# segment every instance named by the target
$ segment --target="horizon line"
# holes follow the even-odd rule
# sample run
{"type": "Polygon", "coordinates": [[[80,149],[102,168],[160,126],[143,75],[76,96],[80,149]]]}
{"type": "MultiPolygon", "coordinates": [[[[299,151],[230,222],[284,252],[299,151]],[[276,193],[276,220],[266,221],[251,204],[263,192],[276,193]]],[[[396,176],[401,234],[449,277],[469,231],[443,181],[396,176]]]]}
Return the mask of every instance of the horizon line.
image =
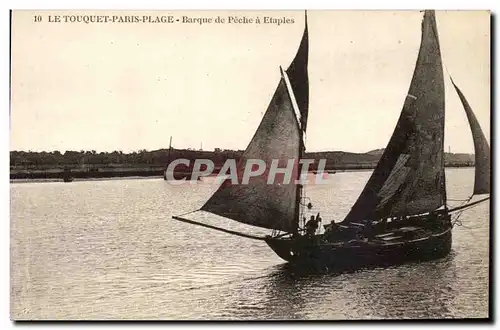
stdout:
{"type": "MultiPolygon", "coordinates": [[[[154,149],[144,149],[131,150],[126,152],[120,149],[117,149],[110,151],[92,149],[88,150],[84,149],[76,150],[64,150],[64,152],[60,150],[25,150],[23,149],[9,150],[9,153],[16,152],[47,153],[60,152],[58,153],[64,154],[67,152],[77,152],[81,153],[82,151],[85,153],[94,151],[98,154],[103,153],[107,153],[120,152],[124,154],[128,154],[146,152],[156,152],[164,150],[167,151],[170,149],[167,146],[166,148],[154,149]]],[[[244,152],[244,149],[234,149],[214,148],[210,150],[191,148],[178,148],[172,147],[172,150],[179,150],[199,152],[216,152],[215,149],[220,149],[221,152],[227,151],[240,152],[244,152]]],[[[340,150],[325,150],[309,151],[305,151],[305,153],[337,152],[349,153],[354,154],[367,154],[372,152],[385,150],[385,148],[379,148],[373,149],[363,152],[359,152],[340,150]]],[[[470,152],[453,152],[444,150],[444,154],[462,154],[473,155],[476,153],[474,151],[470,152]]]]}

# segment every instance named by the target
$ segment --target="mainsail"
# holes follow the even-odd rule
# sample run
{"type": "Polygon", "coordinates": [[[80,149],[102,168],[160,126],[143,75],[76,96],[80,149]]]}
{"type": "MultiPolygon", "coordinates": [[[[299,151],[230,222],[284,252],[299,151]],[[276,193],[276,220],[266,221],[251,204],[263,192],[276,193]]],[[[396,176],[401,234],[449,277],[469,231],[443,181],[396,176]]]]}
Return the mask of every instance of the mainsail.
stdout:
{"type": "Polygon", "coordinates": [[[472,133],[475,152],[475,178],[473,194],[485,194],[490,193],[490,148],[484,134],[474,113],[463,93],[458,87],[452,79],[453,85],[458,94],[466,113],[472,133]]]}
{"type": "MultiPolygon", "coordinates": [[[[250,178],[248,184],[231,184],[229,177],[204,205],[201,209],[224,217],[244,223],[265,228],[274,229],[290,232],[294,231],[297,222],[295,211],[297,184],[267,184],[267,174],[250,178]]],[[[263,160],[269,169],[274,158],[279,160],[280,167],[286,166],[289,159],[295,159],[298,163],[300,143],[299,125],[293,108],[291,96],[287,88],[285,77],[282,77],[259,127],[242,156],[238,165],[238,182],[241,183],[243,172],[248,160],[255,159],[263,160]]]]}
{"type": "Polygon", "coordinates": [[[296,99],[297,105],[301,115],[301,127],[304,132],[306,131],[307,125],[309,102],[309,89],[308,66],[308,54],[309,52],[308,41],[307,14],[306,12],[305,23],[305,28],[300,46],[294,59],[286,71],[288,76],[296,99]]]}
{"type": "Polygon", "coordinates": [[[383,218],[423,213],[432,211],[444,205],[446,201],[445,179],[444,172],[444,111],[445,103],[443,74],[439,42],[434,11],[425,11],[422,26],[421,44],[415,70],[402,112],[392,136],[378,164],[367,184],[349,213],[343,222],[375,220],[383,218]]]}
{"type": "MultiPolygon", "coordinates": [[[[301,193],[301,187],[294,182],[299,177],[300,169],[299,162],[304,151],[303,136],[306,129],[309,93],[307,68],[308,56],[308,35],[307,22],[299,49],[289,68],[285,71],[281,70],[282,77],[260,124],[237,165],[238,184],[232,184],[232,178],[227,178],[200,210],[208,212],[243,223],[255,226],[292,233],[298,230],[298,212],[301,193]],[[278,161],[278,168],[284,168],[290,166],[289,160],[293,162],[293,173],[289,182],[275,182],[268,185],[268,171],[261,175],[251,177],[247,184],[241,184],[246,163],[254,159],[263,161],[269,170],[273,161],[278,161]]],[[[179,217],[174,217],[175,219],[197,224],[194,221],[179,217]]],[[[203,226],[221,230],[213,226],[197,223],[203,226]]],[[[244,234],[223,230],[241,236],[244,234]]]]}

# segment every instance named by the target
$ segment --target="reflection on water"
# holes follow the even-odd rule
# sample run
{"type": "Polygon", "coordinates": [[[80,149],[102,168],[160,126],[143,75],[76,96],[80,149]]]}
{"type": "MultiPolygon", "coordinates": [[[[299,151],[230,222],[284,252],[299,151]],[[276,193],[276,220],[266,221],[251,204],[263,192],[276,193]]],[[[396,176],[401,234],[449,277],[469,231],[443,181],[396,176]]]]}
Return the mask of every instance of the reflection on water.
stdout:
{"type": "Polygon", "coordinates": [[[248,279],[240,282],[238,286],[232,288],[233,296],[232,306],[237,306],[233,309],[229,306],[229,316],[244,319],[355,319],[360,317],[378,319],[425,318],[453,318],[453,302],[460,289],[453,280],[457,277],[452,254],[442,260],[423,263],[416,263],[395,267],[370,269],[342,274],[299,272],[285,264],[269,268],[267,275],[261,278],[248,279]],[[249,287],[263,293],[262,304],[258,311],[242,308],[248,298],[249,287]]]}
{"type": "MultiPolygon", "coordinates": [[[[337,274],[303,272],[283,262],[263,242],[250,240],[171,220],[169,216],[199,208],[214,189],[210,184],[172,187],[160,179],[75,182],[70,184],[56,183],[24,183],[11,185],[11,310],[13,318],[22,319],[344,319],[488,317],[489,237],[489,204],[485,203],[464,213],[461,219],[467,227],[454,227],[452,254],[440,260],[385,268],[375,268],[337,274]]],[[[370,172],[348,172],[331,175],[328,185],[308,186],[307,191],[315,207],[312,212],[320,211],[325,221],[340,220],[349,210],[369,176],[370,172]]],[[[447,170],[448,196],[453,199],[465,198],[470,194],[474,173],[472,169],[447,170]]],[[[268,234],[259,229],[220,219],[212,220],[234,229],[268,234]]]]}

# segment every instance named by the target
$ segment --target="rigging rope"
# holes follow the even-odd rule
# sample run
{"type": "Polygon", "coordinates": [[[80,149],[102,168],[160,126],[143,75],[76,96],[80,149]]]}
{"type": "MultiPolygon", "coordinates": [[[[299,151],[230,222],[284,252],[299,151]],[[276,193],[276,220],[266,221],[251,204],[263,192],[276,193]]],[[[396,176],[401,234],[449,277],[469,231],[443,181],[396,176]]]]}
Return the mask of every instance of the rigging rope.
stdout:
{"type": "MultiPolygon", "coordinates": [[[[459,219],[465,210],[476,206],[480,204],[474,204],[469,207],[466,207],[460,210],[460,211],[452,222],[452,227],[456,225],[459,226],[461,226],[468,229],[473,229],[473,228],[465,226],[459,219]]],[[[468,199],[463,202],[459,207],[466,205],[473,197],[475,195],[471,195],[468,199]]]]}

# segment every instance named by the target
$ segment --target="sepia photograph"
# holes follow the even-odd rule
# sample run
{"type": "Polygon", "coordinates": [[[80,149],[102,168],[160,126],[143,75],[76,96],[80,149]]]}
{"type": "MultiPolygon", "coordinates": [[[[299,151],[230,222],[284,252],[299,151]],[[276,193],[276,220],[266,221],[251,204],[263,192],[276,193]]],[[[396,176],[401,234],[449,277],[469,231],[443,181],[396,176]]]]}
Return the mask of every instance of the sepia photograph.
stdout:
{"type": "Polygon", "coordinates": [[[491,175],[491,12],[487,10],[424,10],[133,10],[10,10],[10,317],[12,321],[141,320],[264,321],[439,320],[491,320],[492,240],[490,209],[491,175]]]}

